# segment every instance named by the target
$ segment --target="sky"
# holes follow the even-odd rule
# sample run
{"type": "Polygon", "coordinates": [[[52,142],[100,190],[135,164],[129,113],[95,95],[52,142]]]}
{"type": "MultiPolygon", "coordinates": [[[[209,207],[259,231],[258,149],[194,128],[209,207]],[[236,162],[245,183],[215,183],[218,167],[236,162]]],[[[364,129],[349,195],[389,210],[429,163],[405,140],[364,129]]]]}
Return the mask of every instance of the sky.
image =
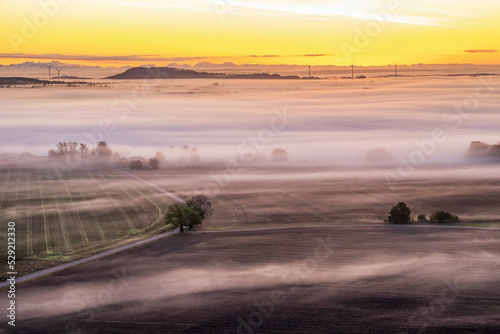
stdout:
{"type": "Polygon", "coordinates": [[[0,5],[0,64],[18,63],[31,60],[44,62],[54,60],[90,65],[115,66],[150,64],[164,66],[173,62],[193,65],[200,62],[250,64],[346,65],[354,64],[366,66],[391,64],[450,63],[499,64],[500,1],[482,0],[322,0],[137,0],[1,0],[0,5]]]}

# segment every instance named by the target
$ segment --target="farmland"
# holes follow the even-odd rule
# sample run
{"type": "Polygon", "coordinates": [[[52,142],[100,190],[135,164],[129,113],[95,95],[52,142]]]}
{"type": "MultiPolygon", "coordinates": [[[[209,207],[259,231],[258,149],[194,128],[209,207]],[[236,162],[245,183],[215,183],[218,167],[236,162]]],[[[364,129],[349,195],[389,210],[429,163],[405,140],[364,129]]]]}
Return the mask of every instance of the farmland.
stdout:
{"type": "MultiPolygon", "coordinates": [[[[147,170],[132,172],[135,176],[186,199],[206,191],[214,191],[210,196],[214,211],[197,230],[251,229],[255,228],[285,226],[382,223],[392,205],[402,200],[409,204],[415,216],[420,213],[428,214],[439,209],[451,210],[465,221],[458,225],[497,226],[500,213],[500,181],[496,167],[486,166],[451,167],[423,169],[421,173],[433,175],[426,179],[410,178],[391,191],[383,177],[383,170],[365,168],[357,171],[322,165],[263,165],[245,165],[218,188],[213,176],[223,174],[223,168],[211,165],[187,166],[168,166],[156,171],[147,170]]],[[[64,174],[60,180],[51,168],[0,168],[0,176],[3,187],[0,195],[2,215],[5,220],[17,222],[17,255],[25,261],[19,262],[21,273],[53,265],[55,261],[66,261],[98,252],[131,240],[165,230],[163,219],[167,206],[175,201],[148,184],[120,170],[112,168],[80,168],[64,174]],[[31,268],[23,269],[23,263],[27,265],[31,268]]]]}
{"type": "MultiPolygon", "coordinates": [[[[105,332],[113,328],[118,332],[235,333],[242,320],[253,323],[253,332],[276,333],[378,332],[383,333],[419,332],[419,323],[429,332],[456,332],[463,327],[475,333],[494,329],[498,305],[498,236],[497,230],[455,229],[413,226],[380,226],[392,206],[403,200],[412,210],[413,217],[445,209],[461,217],[458,227],[500,227],[500,166],[463,158],[471,141],[498,142],[498,91],[481,100],[480,108],[464,122],[460,130],[444,118],[449,107],[483,85],[475,78],[400,78],[397,84],[392,80],[380,79],[335,83],[331,81],[267,82],[226,81],[214,86],[213,80],[161,82],[127,114],[116,114],[113,107],[124,94],[141,91],[135,83],[116,84],[108,90],[80,87],[2,90],[3,114],[0,166],[0,211],[4,222],[16,221],[16,269],[19,275],[112,249],[166,230],[162,219],[172,199],[162,189],[186,200],[199,193],[209,196],[214,212],[190,233],[168,237],[32,281],[19,283],[18,332],[105,332]],[[88,142],[87,133],[99,134],[101,121],[110,119],[115,127],[105,137],[113,152],[124,158],[141,157],[146,161],[159,151],[165,158],[158,170],[132,170],[112,164],[95,167],[85,163],[58,177],[47,154],[60,141],[88,142]],[[281,275],[314,256],[320,239],[330,236],[335,244],[334,253],[307,277],[280,281],[281,275]],[[256,301],[269,300],[275,288],[286,292],[286,303],[278,305],[264,322],[250,318],[256,301]],[[461,293],[434,313],[430,307],[449,283],[461,293]],[[259,147],[265,159],[235,165],[241,143],[248,145],[248,154],[259,147]],[[428,143],[435,129],[444,129],[448,141],[434,144],[427,155],[417,143],[428,143]],[[276,147],[288,150],[288,162],[270,162],[269,155],[276,147]],[[401,161],[421,154],[425,158],[412,166],[411,172],[401,173],[401,161]],[[277,118],[290,110],[282,131],[269,132],[277,118]],[[366,156],[377,149],[393,159],[372,162],[366,156]],[[189,161],[184,154],[187,146],[198,149],[200,161],[189,161]],[[414,312],[425,316],[416,323],[409,320],[414,312]],[[386,174],[396,175],[397,183],[388,183],[386,174]],[[265,138],[251,146],[249,138],[265,138]],[[443,91],[450,96],[443,102],[443,91]]],[[[5,244],[7,224],[2,224],[0,239],[5,244]]]]}
{"type": "Polygon", "coordinates": [[[76,332],[93,333],[108,332],[110,328],[119,333],[290,333],[492,333],[499,329],[498,312],[500,305],[498,280],[500,235],[498,230],[454,229],[387,225],[370,227],[350,226],[281,229],[253,231],[199,232],[173,236],[22,285],[22,295],[18,298],[19,310],[16,333],[76,332]]]}
{"type": "Polygon", "coordinates": [[[76,257],[96,252],[126,239],[149,234],[163,227],[163,211],[173,200],[151,187],[116,170],[110,169],[82,169],[63,174],[60,180],[52,168],[2,168],[0,172],[1,188],[0,205],[4,220],[16,222],[17,234],[17,254],[22,258],[39,258],[76,257]]]}
{"type": "Polygon", "coordinates": [[[393,189],[389,188],[383,173],[393,167],[377,168],[364,167],[355,169],[313,164],[304,165],[291,163],[286,165],[250,165],[242,166],[238,173],[229,176],[223,168],[208,167],[176,168],[141,173],[141,177],[164,188],[172,189],[189,197],[200,192],[208,192],[214,208],[214,214],[203,222],[203,229],[218,229],[305,225],[310,224],[343,224],[382,223],[392,205],[403,200],[409,204],[415,216],[420,213],[424,213],[428,216],[434,211],[440,209],[449,210],[459,215],[466,224],[480,223],[484,226],[494,226],[498,224],[500,215],[500,181],[499,166],[438,166],[420,169],[416,175],[401,182],[393,189]]]}

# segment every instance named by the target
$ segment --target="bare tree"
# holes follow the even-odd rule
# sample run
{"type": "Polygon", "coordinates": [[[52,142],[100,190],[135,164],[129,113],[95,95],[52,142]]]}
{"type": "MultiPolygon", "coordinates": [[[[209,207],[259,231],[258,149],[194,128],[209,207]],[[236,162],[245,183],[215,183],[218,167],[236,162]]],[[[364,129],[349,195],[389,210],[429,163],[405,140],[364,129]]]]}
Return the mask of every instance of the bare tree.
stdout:
{"type": "Polygon", "coordinates": [[[67,143],[65,142],[59,142],[56,146],[56,151],[57,155],[62,156],[64,156],[67,152],[67,143]]]}
{"type": "Polygon", "coordinates": [[[101,157],[108,157],[112,155],[112,153],[111,149],[108,144],[104,141],[100,141],[97,146],[95,150],[96,154],[101,157]]]}
{"type": "Polygon", "coordinates": [[[89,149],[88,145],[84,143],[80,143],[80,148],[79,146],[80,153],[82,157],[85,157],[89,155],[89,149]]]}
{"type": "Polygon", "coordinates": [[[170,162],[174,162],[174,155],[175,147],[171,145],[169,147],[169,160],[170,162]]]}
{"type": "Polygon", "coordinates": [[[68,149],[68,151],[69,155],[73,157],[77,155],[78,149],[78,143],[70,141],[67,145],[68,149]]]}
{"type": "Polygon", "coordinates": [[[181,155],[179,157],[178,162],[181,163],[185,163],[187,161],[189,154],[189,146],[187,145],[183,145],[181,155]]]}
{"type": "Polygon", "coordinates": [[[190,157],[190,162],[193,163],[199,163],[200,161],[200,157],[198,151],[194,146],[191,150],[190,157]]]}

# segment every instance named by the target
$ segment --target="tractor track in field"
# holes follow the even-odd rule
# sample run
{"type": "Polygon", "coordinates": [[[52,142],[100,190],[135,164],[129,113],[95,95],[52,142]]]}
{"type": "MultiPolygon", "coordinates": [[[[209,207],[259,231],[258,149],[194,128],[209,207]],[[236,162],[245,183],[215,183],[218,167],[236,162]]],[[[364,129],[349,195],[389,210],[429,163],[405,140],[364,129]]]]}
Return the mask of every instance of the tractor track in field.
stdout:
{"type": "Polygon", "coordinates": [[[162,188],[150,182],[135,175],[131,173],[118,168],[111,168],[118,171],[119,171],[132,177],[152,187],[164,194],[172,198],[181,203],[186,203],[184,202],[186,201],[181,198],[170,192],[169,192],[162,188]]]}

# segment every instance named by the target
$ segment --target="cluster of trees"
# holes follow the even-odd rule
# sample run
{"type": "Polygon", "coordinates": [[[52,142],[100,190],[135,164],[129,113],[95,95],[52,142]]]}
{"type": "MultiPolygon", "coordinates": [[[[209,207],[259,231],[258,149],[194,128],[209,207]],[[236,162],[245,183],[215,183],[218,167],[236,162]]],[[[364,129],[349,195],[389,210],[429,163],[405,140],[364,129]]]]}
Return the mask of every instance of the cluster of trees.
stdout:
{"type": "MultiPolygon", "coordinates": [[[[393,206],[389,214],[389,215],[385,221],[389,223],[398,224],[405,224],[413,222],[411,214],[411,210],[404,201],[397,204],[398,205],[393,206]]],[[[436,223],[444,223],[459,222],[460,218],[456,215],[444,210],[437,210],[431,214],[428,221],[425,215],[426,214],[419,214],[417,217],[418,222],[425,222],[429,221],[436,223]]]]}
{"type": "Polygon", "coordinates": [[[170,205],[165,216],[165,223],[174,229],[178,227],[181,234],[184,233],[184,228],[186,227],[190,229],[197,225],[201,224],[204,218],[212,213],[211,203],[205,195],[196,195],[190,200],[183,204],[177,203],[170,205]]]}
{"type": "MultiPolygon", "coordinates": [[[[266,157],[264,153],[260,152],[247,152],[243,154],[238,154],[236,157],[236,161],[239,163],[249,163],[247,162],[261,163],[266,161],[266,157]]],[[[271,162],[282,163],[288,161],[288,153],[285,149],[279,148],[275,148],[271,153],[271,162]]]]}
{"type": "MultiPolygon", "coordinates": [[[[111,163],[121,168],[128,168],[132,170],[153,169],[158,169],[163,165],[168,163],[197,164],[201,161],[199,152],[197,148],[184,145],[178,149],[173,146],[169,146],[168,150],[165,154],[161,152],[157,152],[154,157],[147,160],[143,156],[121,157],[117,152],[113,152],[110,147],[105,141],[99,141],[95,147],[87,144],[68,141],[70,142],[61,142],[56,145],[56,149],[49,150],[48,154],[50,158],[61,158],[84,161],[93,160],[103,163],[111,163]]],[[[235,160],[239,163],[247,163],[252,162],[257,163],[266,161],[266,157],[264,153],[256,150],[251,152],[246,152],[237,156],[235,160]]],[[[288,161],[288,153],[285,149],[277,148],[270,153],[270,162],[283,163],[288,161]]]]}
{"type": "Polygon", "coordinates": [[[84,143],[79,143],[70,141],[68,142],[60,142],[56,145],[56,149],[49,150],[48,155],[51,158],[70,158],[81,159],[103,157],[111,157],[113,152],[109,146],[105,141],[99,141],[95,147],[93,147],[84,143]]]}
{"type": "Polygon", "coordinates": [[[175,146],[170,146],[169,148],[168,157],[161,152],[157,152],[155,156],[146,161],[147,160],[140,156],[134,156],[129,159],[125,158],[121,158],[120,162],[118,164],[119,167],[125,168],[127,167],[134,170],[141,170],[145,168],[153,169],[154,170],[159,169],[161,165],[168,163],[187,163],[196,164],[201,161],[199,153],[197,147],[189,147],[187,144],[181,147],[181,152],[176,159],[175,154],[175,146]]]}
{"type": "Polygon", "coordinates": [[[160,164],[159,159],[155,158],[150,158],[147,164],[147,165],[145,163],[143,158],[141,159],[133,158],[129,160],[129,169],[136,170],[141,170],[145,167],[144,166],[148,166],[151,169],[155,170],[159,169],[160,164]]]}
{"type": "Polygon", "coordinates": [[[492,145],[478,141],[471,142],[471,144],[467,153],[467,157],[476,159],[491,160],[498,161],[500,158],[500,143],[496,144],[497,145],[492,145]]]}
{"type": "Polygon", "coordinates": [[[183,163],[181,164],[190,163],[195,164],[201,161],[200,155],[198,149],[195,147],[189,147],[188,145],[184,145],[178,149],[174,146],[170,145],[166,151],[165,154],[161,152],[157,152],[154,159],[157,159],[160,164],[167,163],[183,163]]]}

